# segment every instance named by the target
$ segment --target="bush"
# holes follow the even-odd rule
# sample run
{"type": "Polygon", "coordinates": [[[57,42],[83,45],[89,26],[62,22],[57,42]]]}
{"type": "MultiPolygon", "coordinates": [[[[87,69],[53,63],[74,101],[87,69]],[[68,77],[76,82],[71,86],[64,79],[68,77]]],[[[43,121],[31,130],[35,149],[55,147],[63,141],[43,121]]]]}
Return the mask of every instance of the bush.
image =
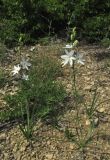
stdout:
{"type": "Polygon", "coordinates": [[[109,47],[110,45],[110,39],[109,38],[105,38],[101,40],[101,42],[102,46],[107,47],[109,47]]]}
{"type": "Polygon", "coordinates": [[[35,40],[39,38],[39,36],[43,36],[48,35],[50,36],[50,34],[54,33],[54,29],[59,29],[59,26],[63,23],[59,21],[61,20],[64,21],[64,15],[63,11],[64,7],[63,3],[61,3],[57,0],[54,1],[50,0],[37,0],[39,1],[32,0],[34,1],[27,0],[23,1],[15,0],[9,1],[11,0],[6,0],[1,2],[1,13],[2,17],[1,21],[0,28],[1,29],[0,34],[2,41],[10,47],[11,47],[16,44],[17,44],[21,33],[22,34],[24,35],[23,41],[26,45],[26,43],[35,42],[35,40]]]}
{"type": "Polygon", "coordinates": [[[107,1],[109,0],[101,0],[103,1],[95,0],[82,0],[78,1],[75,1],[73,8],[71,5],[71,12],[70,26],[74,25],[75,26],[79,29],[79,36],[81,36],[81,38],[85,39],[91,42],[98,41],[106,37],[106,38],[110,36],[110,23],[109,25],[110,18],[109,14],[110,8],[110,2],[107,1]]]}
{"type": "Polygon", "coordinates": [[[7,51],[6,46],[2,43],[0,43],[0,62],[2,62],[6,59],[7,55],[7,51]]]}
{"type": "Polygon", "coordinates": [[[110,36],[109,26],[110,16],[102,15],[98,15],[100,16],[94,16],[96,17],[89,18],[86,20],[85,21],[83,25],[84,30],[83,32],[83,36],[86,37],[87,40],[91,42],[97,41],[97,42],[101,40],[110,36]]]}
{"type": "Polygon", "coordinates": [[[104,38],[104,37],[109,38],[110,34],[110,27],[109,23],[110,19],[109,13],[110,9],[110,2],[107,0],[101,0],[103,1],[95,0],[73,0],[75,1],[67,0],[64,1],[60,0],[32,0],[34,1],[28,0],[11,0],[13,1],[7,0],[2,0],[0,4],[1,13],[0,34],[2,41],[10,47],[18,43],[21,34],[23,35],[23,39],[22,40],[24,44],[33,43],[40,38],[44,37],[45,36],[51,36],[54,34],[59,34],[61,30],[62,31],[70,27],[70,28],[76,26],[79,32],[79,38],[84,38],[92,42],[95,41],[99,41],[104,38]]]}

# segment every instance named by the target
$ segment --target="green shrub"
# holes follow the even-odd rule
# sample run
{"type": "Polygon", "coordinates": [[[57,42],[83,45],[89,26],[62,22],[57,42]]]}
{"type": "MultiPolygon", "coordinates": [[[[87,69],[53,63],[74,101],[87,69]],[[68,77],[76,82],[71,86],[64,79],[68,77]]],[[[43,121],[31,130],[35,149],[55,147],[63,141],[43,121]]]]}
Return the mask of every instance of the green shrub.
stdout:
{"type": "Polygon", "coordinates": [[[27,0],[21,1],[23,0],[2,0],[0,3],[1,15],[0,32],[0,36],[3,42],[9,46],[10,47],[18,43],[20,35],[21,33],[23,36],[23,42],[24,44],[33,43],[40,38],[47,36],[51,36],[54,34],[58,34],[62,31],[69,28],[73,28],[75,26],[77,27],[79,35],[79,38],[82,38],[91,41],[91,42],[103,39],[104,37],[109,38],[110,34],[110,27],[109,23],[110,19],[109,13],[110,9],[110,2],[107,0],[101,0],[103,1],[95,0],[73,0],[75,1],[67,0],[64,1],[60,0],[27,0]]]}
{"type": "Polygon", "coordinates": [[[83,33],[84,37],[88,38],[86,39],[93,42],[95,41],[99,41],[105,38],[106,36],[106,38],[110,36],[109,26],[110,16],[102,15],[98,15],[100,16],[94,16],[96,17],[89,18],[86,20],[85,21],[83,24],[84,31],[83,33]]]}
{"type": "Polygon", "coordinates": [[[110,45],[110,39],[108,38],[104,38],[101,40],[101,44],[105,47],[109,47],[110,45]]]}
{"type": "Polygon", "coordinates": [[[70,10],[69,18],[70,16],[69,22],[70,20],[70,26],[74,26],[73,25],[77,27],[79,31],[79,36],[80,38],[88,40],[90,42],[99,41],[104,38],[109,38],[110,36],[110,23],[109,25],[110,18],[109,14],[110,8],[110,2],[107,0],[103,1],[95,0],[80,0],[76,1],[70,3],[70,10]],[[71,5],[71,3],[73,3],[73,5],[71,5]]]}
{"type": "Polygon", "coordinates": [[[64,12],[63,14],[64,7],[63,3],[61,3],[57,0],[54,1],[50,0],[41,0],[35,1],[37,0],[30,1],[32,0],[27,0],[23,1],[15,0],[9,1],[11,0],[6,0],[1,2],[1,15],[0,32],[0,36],[2,40],[6,44],[10,47],[11,47],[16,44],[17,44],[21,33],[22,35],[23,33],[24,37],[23,42],[25,43],[36,42],[34,41],[40,37],[38,36],[44,36],[49,34],[54,33],[54,28],[55,30],[58,25],[55,24],[57,24],[61,25],[63,23],[59,20],[65,21],[63,20],[64,16],[64,12]]]}
{"type": "Polygon", "coordinates": [[[7,55],[7,50],[4,44],[2,43],[0,43],[0,62],[2,62],[6,59],[7,55]]]}

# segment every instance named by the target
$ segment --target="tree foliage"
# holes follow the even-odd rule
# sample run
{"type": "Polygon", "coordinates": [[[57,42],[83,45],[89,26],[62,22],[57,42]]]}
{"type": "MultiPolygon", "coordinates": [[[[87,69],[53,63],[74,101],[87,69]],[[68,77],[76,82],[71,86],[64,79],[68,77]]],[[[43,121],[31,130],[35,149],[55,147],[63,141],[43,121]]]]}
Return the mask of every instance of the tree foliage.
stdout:
{"type": "Polygon", "coordinates": [[[39,37],[44,36],[49,36],[55,34],[57,34],[68,27],[72,27],[76,26],[79,32],[79,36],[80,38],[84,38],[92,42],[95,41],[99,41],[104,38],[109,38],[110,36],[110,1],[108,0],[53,0],[1,0],[0,3],[0,35],[1,39],[4,43],[9,45],[12,46],[12,44],[16,44],[18,41],[21,35],[24,43],[28,43],[33,42],[39,37]]]}

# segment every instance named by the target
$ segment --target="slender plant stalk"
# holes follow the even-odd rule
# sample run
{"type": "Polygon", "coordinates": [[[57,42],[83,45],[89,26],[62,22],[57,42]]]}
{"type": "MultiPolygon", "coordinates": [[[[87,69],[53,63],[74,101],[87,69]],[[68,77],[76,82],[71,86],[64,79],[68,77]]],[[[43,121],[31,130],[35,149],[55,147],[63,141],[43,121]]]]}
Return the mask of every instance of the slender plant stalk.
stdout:
{"type": "Polygon", "coordinates": [[[76,83],[76,74],[75,61],[73,61],[72,74],[72,80],[73,86],[74,88],[73,89],[75,97],[77,92],[76,83]]]}
{"type": "Polygon", "coordinates": [[[79,141],[78,143],[80,146],[81,140],[82,131],[80,127],[77,126],[80,126],[80,122],[79,118],[80,120],[79,111],[77,99],[77,95],[78,97],[77,93],[76,80],[76,74],[75,61],[73,61],[72,74],[72,84],[73,88],[72,86],[74,97],[74,101],[75,99],[74,104],[75,102],[76,117],[76,122],[75,120],[76,124],[76,132],[78,137],[78,141],[79,141]]]}

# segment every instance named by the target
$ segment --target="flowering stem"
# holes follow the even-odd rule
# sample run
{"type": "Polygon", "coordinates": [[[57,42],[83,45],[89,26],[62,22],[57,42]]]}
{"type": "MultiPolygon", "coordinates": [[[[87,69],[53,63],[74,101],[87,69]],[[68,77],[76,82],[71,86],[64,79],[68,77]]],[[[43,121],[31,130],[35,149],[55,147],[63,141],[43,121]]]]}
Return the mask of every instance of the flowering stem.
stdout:
{"type": "Polygon", "coordinates": [[[79,120],[80,116],[79,118],[79,112],[77,98],[77,94],[76,81],[76,74],[75,61],[73,61],[72,72],[71,74],[72,82],[73,95],[75,99],[74,104],[75,104],[76,116],[76,121],[75,119],[76,125],[76,131],[79,141],[81,141],[80,138],[80,131],[78,127],[80,123],[79,121],[81,120],[79,120]]]}
{"type": "Polygon", "coordinates": [[[72,79],[73,93],[75,100],[74,98],[75,102],[74,100],[75,105],[76,115],[76,122],[75,120],[76,126],[76,131],[78,138],[78,143],[80,147],[84,147],[82,145],[83,142],[82,141],[81,135],[82,137],[82,127],[80,123],[80,117],[79,113],[80,115],[78,105],[78,99],[79,97],[78,96],[76,82],[76,74],[75,61],[73,61],[72,74],[72,79]]]}
{"type": "Polygon", "coordinates": [[[73,65],[72,69],[73,73],[72,74],[73,78],[72,76],[73,86],[74,87],[73,90],[75,92],[73,92],[76,97],[77,88],[76,90],[76,72],[75,65],[75,61],[73,61],[73,65]]]}

